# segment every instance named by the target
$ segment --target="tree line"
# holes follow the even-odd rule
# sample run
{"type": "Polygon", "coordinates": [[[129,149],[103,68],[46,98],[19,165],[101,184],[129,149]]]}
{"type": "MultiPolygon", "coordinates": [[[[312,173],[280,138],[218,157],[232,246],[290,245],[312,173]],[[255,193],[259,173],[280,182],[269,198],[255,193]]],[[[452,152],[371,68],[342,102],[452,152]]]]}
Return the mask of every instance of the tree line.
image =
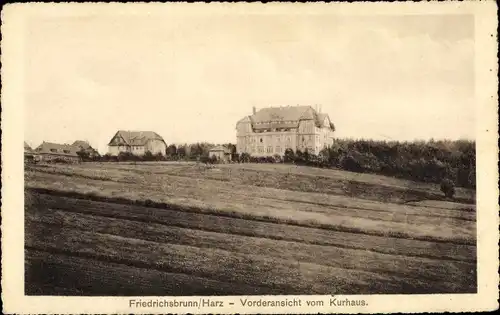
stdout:
{"type": "MultiPolygon", "coordinates": [[[[347,140],[337,139],[332,146],[325,148],[317,155],[300,151],[286,150],[284,156],[276,155],[261,157],[252,156],[247,153],[237,154],[235,145],[230,143],[225,144],[230,153],[230,161],[238,163],[290,163],[315,167],[340,169],[360,173],[371,173],[425,182],[440,183],[445,179],[454,182],[459,187],[476,188],[476,162],[475,141],[464,140],[452,141],[448,140],[438,141],[426,141],[406,142],[362,140],[347,140]]],[[[176,145],[172,144],[167,147],[165,155],[160,153],[155,155],[148,151],[144,156],[137,156],[130,153],[121,153],[117,156],[105,155],[91,159],[81,155],[84,161],[89,160],[108,162],[117,161],[198,161],[206,163],[218,163],[215,159],[209,157],[209,150],[216,145],[208,143],[196,143],[192,144],[176,145]]]]}
{"type": "MultiPolygon", "coordinates": [[[[83,150],[79,151],[78,154],[83,161],[97,161],[106,162],[129,161],[205,161],[209,162],[209,152],[216,144],[204,142],[178,145],[172,144],[167,146],[165,154],[159,152],[159,153],[154,154],[147,150],[144,155],[136,155],[130,152],[121,152],[117,155],[112,155],[108,153],[107,154],[90,157],[89,153],[83,150]]],[[[223,145],[227,147],[232,156],[236,154],[236,145],[229,143],[223,145]]]]}
{"type": "Polygon", "coordinates": [[[340,169],[361,173],[371,173],[425,182],[441,183],[445,180],[450,181],[461,187],[472,188],[476,187],[476,160],[475,141],[464,140],[452,141],[447,140],[441,141],[425,141],[409,142],[358,140],[336,140],[333,145],[322,150],[318,156],[298,151],[286,150],[283,162],[340,169]]]}

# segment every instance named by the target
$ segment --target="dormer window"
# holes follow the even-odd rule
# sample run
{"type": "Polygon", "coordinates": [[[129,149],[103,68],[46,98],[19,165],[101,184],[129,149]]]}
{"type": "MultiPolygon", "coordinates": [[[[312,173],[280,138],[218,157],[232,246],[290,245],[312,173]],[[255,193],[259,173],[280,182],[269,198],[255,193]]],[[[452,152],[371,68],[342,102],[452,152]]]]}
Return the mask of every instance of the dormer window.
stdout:
{"type": "Polygon", "coordinates": [[[50,149],[50,152],[55,152],[56,154],[57,150],[58,149],[50,149]]]}
{"type": "Polygon", "coordinates": [[[68,154],[71,152],[68,150],[63,150],[64,153],[68,154]]]}

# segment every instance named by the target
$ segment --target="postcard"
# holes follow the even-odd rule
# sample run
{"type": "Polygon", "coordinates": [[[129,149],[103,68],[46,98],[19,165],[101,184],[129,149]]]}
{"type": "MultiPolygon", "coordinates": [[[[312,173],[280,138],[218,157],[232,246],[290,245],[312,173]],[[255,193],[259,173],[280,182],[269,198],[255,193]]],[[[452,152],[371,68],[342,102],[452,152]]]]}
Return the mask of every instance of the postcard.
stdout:
{"type": "Polygon", "coordinates": [[[264,3],[40,3],[9,4],[2,8],[2,294],[4,314],[236,314],[401,313],[486,311],[498,309],[499,262],[497,21],[495,1],[442,2],[264,3]]]}

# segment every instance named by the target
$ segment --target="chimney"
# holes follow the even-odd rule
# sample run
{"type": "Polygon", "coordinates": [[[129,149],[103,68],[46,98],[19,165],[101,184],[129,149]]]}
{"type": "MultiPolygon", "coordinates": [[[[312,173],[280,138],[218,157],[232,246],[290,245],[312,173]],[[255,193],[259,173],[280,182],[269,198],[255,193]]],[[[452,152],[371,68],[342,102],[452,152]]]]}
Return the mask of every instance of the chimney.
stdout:
{"type": "Polygon", "coordinates": [[[319,108],[319,113],[321,113],[322,105],[320,103],[319,108]]]}
{"type": "Polygon", "coordinates": [[[253,111],[253,115],[257,114],[256,113],[256,107],[254,106],[252,107],[253,111]]]}

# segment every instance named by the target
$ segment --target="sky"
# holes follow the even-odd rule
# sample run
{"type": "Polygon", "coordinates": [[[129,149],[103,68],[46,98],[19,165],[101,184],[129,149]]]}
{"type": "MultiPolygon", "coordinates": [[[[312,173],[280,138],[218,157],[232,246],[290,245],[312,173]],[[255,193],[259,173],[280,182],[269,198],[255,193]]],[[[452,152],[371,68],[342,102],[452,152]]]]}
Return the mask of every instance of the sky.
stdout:
{"type": "Polygon", "coordinates": [[[380,140],[475,139],[474,68],[474,16],[460,15],[395,16],[284,15],[194,15],[146,16],[121,14],[112,18],[97,15],[76,17],[32,17],[26,25],[24,74],[25,90],[24,108],[25,140],[34,148],[43,141],[71,143],[75,140],[87,140],[102,153],[106,152],[107,144],[117,130],[152,130],[163,136],[167,144],[201,142],[224,143],[236,141],[235,122],[252,113],[252,107],[299,105],[321,105],[322,112],[328,113],[336,128],[335,137],[380,140]]]}

